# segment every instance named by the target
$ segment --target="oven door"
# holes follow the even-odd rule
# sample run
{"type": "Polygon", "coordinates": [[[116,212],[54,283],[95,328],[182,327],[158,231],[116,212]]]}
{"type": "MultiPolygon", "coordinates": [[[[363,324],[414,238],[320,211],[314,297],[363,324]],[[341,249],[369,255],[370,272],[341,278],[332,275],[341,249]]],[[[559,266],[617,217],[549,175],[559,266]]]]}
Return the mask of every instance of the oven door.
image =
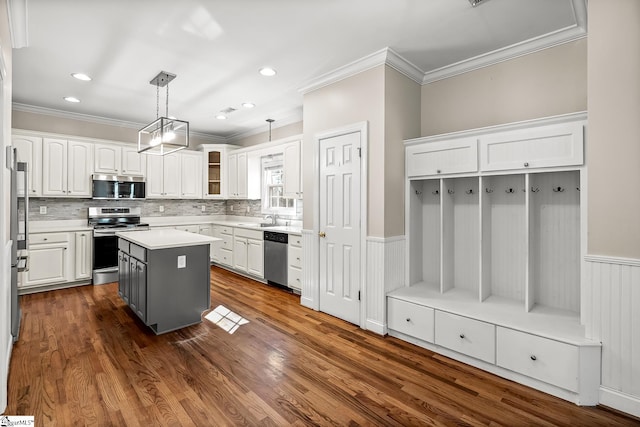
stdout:
{"type": "Polygon", "coordinates": [[[100,284],[114,282],[118,280],[118,238],[113,232],[109,233],[100,233],[94,230],[93,244],[94,249],[93,254],[93,284],[100,284]]]}

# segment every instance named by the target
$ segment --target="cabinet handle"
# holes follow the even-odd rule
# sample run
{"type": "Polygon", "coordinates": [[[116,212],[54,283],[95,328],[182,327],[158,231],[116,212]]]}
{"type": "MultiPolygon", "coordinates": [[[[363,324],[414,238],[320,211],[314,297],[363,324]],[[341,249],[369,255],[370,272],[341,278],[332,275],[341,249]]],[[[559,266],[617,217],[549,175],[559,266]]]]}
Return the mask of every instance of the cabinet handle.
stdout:
{"type": "Polygon", "coordinates": [[[458,336],[462,339],[466,338],[465,337],[465,334],[463,333],[462,333],[458,336]]]}
{"type": "Polygon", "coordinates": [[[538,358],[534,355],[531,355],[530,358],[532,361],[536,361],[537,359],[538,358]]]}
{"type": "Polygon", "coordinates": [[[406,318],[406,322],[410,322],[412,320],[410,318],[406,318]]]}
{"type": "Polygon", "coordinates": [[[529,163],[527,162],[525,162],[524,165],[524,167],[529,167],[529,163]]]}
{"type": "Polygon", "coordinates": [[[298,278],[295,279],[297,280],[295,281],[300,282],[300,279],[298,278]]]}
{"type": "Polygon", "coordinates": [[[300,258],[299,257],[295,258],[299,261],[300,261],[300,258]]]}
{"type": "Polygon", "coordinates": [[[442,172],[440,171],[442,170],[438,169],[435,171],[439,174],[442,172]]]}
{"type": "Polygon", "coordinates": [[[46,241],[49,239],[45,238],[42,240],[46,241]]]}

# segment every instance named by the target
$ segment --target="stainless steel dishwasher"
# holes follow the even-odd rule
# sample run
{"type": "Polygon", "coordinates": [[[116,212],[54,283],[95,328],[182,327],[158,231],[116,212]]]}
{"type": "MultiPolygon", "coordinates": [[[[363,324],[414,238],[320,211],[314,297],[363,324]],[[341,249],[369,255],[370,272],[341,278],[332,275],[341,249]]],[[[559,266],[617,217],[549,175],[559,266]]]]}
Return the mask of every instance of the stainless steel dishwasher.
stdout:
{"type": "Polygon", "coordinates": [[[288,258],[287,260],[288,234],[269,231],[264,231],[264,276],[268,283],[287,287],[288,258]]]}

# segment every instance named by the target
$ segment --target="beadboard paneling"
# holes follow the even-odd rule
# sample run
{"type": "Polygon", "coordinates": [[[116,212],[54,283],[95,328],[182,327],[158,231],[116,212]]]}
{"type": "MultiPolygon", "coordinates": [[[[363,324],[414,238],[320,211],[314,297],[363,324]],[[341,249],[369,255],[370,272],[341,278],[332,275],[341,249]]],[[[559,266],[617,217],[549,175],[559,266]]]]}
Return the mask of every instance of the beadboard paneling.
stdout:
{"type": "Polygon", "coordinates": [[[587,274],[585,289],[588,313],[585,318],[588,337],[602,342],[601,402],[627,412],[635,406],[636,411],[631,411],[636,417],[640,415],[640,261],[590,256],[586,256],[587,274]]]}
{"type": "Polygon", "coordinates": [[[398,288],[404,284],[405,242],[404,236],[397,236],[388,238],[367,237],[367,276],[365,284],[366,308],[366,328],[379,334],[385,334],[387,326],[386,309],[386,293],[398,288]]]}
{"type": "Polygon", "coordinates": [[[318,246],[316,241],[317,235],[311,230],[302,230],[302,249],[303,253],[301,303],[304,306],[315,310],[319,310],[318,258],[316,250],[318,246]]]}

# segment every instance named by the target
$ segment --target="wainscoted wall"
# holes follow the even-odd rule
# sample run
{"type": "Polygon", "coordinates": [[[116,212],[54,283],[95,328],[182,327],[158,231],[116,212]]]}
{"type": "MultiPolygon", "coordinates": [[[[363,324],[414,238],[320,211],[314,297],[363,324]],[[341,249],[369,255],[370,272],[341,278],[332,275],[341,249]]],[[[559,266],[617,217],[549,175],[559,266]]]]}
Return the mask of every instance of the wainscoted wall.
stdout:
{"type": "Polygon", "coordinates": [[[584,317],[587,337],[602,342],[602,363],[600,397],[600,403],[640,417],[640,260],[632,259],[622,259],[589,255],[585,259],[587,265],[584,292],[586,315],[584,317]]]}
{"type": "Polygon", "coordinates": [[[389,238],[367,237],[367,271],[365,296],[366,300],[366,329],[382,335],[387,334],[386,301],[386,293],[404,285],[405,239],[403,235],[389,238]]]}

